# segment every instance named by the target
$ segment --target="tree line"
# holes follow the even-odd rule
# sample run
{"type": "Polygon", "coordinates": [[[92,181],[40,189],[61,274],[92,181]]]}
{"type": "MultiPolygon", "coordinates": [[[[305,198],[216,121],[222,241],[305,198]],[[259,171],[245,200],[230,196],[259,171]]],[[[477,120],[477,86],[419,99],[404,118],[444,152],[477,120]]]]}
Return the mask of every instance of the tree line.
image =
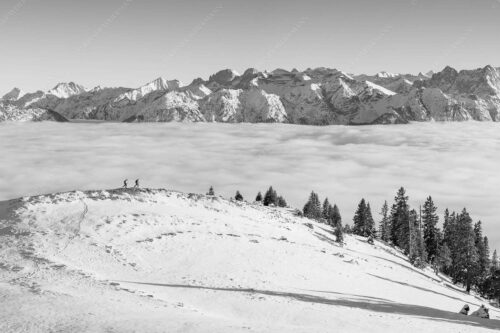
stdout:
{"type": "MultiPolygon", "coordinates": [[[[442,229],[438,226],[439,222],[438,209],[430,195],[418,211],[409,206],[409,198],[406,194],[406,190],[402,187],[398,190],[391,207],[386,200],[379,213],[380,217],[377,229],[370,204],[364,198],[360,201],[354,214],[352,227],[348,224],[343,225],[339,207],[335,204],[331,204],[327,197],[321,204],[319,196],[313,191],[310,195],[300,214],[307,218],[313,219],[331,226],[337,242],[342,245],[344,240],[344,233],[350,233],[368,238],[368,243],[373,243],[373,239],[377,239],[391,246],[400,248],[414,266],[421,268],[431,265],[437,274],[441,272],[451,277],[453,283],[463,285],[469,293],[472,288],[485,297],[494,298],[500,302],[500,264],[496,249],[491,257],[487,235],[483,235],[482,222],[478,221],[474,223],[466,207],[460,212],[450,212],[447,208],[444,213],[442,229]]],[[[254,200],[266,206],[287,207],[287,201],[270,186],[263,196],[260,191],[254,200]]],[[[244,201],[243,195],[237,190],[234,200],[239,201],[244,201]]],[[[215,195],[214,190],[211,186],[208,195],[215,195]]]]}
{"type": "Polygon", "coordinates": [[[437,207],[430,195],[418,212],[409,205],[409,199],[404,188],[400,187],[389,210],[389,204],[385,201],[380,212],[381,219],[377,230],[371,211],[370,204],[363,199],[359,203],[354,216],[352,229],[347,228],[354,234],[361,236],[376,238],[392,246],[400,248],[409,258],[410,262],[414,265],[422,268],[428,265],[432,266],[437,273],[443,272],[452,278],[453,283],[463,285],[469,293],[472,288],[483,296],[500,300],[500,269],[496,249],[491,257],[489,248],[488,237],[483,234],[482,221],[474,222],[466,208],[459,212],[450,212],[447,208],[444,213],[442,229],[438,226],[439,220],[437,213],[437,207]]]}
{"type": "Polygon", "coordinates": [[[322,204],[319,198],[318,194],[313,191],[310,195],[308,200],[304,206],[302,211],[302,215],[307,218],[314,219],[318,221],[326,224],[332,227],[338,243],[342,245],[344,239],[343,235],[344,231],[342,224],[342,218],[338,206],[330,203],[328,198],[325,198],[322,204]]]}
{"type": "MultiPolygon", "coordinates": [[[[261,203],[265,206],[287,207],[288,205],[286,201],[283,196],[279,195],[276,190],[275,191],[271,185],[267,191],[266,191],[264,197],[260,191],[259,191],[255,199],[256,202],[261,203]]],[[[244,201],[244,198],[240,191],[238,190],[233,198],[237,201],[244,201]]],[[[213,186],[210,186],[209,190],[206,194],[210,196],[214,196],[215,192],[213,186]]]]}

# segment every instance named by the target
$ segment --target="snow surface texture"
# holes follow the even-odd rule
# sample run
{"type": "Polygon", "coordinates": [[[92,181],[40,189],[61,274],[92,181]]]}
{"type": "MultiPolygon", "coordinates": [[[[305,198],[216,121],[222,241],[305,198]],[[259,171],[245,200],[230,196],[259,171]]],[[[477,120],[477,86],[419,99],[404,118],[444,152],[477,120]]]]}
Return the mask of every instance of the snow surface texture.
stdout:
{"type": "Polygon", "coordinates": [[[336,69],[322,68],[308,69],[302,72],[279,69],[269,72],[263,72],[250,68],[241,75],[230,69],[222,70],[205,80],[197,79],[185,87],[177,80],[167,80],[159,78],[136,89],[122,88],[96,88],[89,90],[72,82],[59,84],[46,93],[41,91],[24,94],[17,87],[0,99],[0,120],[29,120],[31,117],[18,117],[20,112],[37,114],[39,108],[52,110],[69,119],[82,119],[112,121],[141,122],[271,122],[318,125],[339,124],[349,125],[406,123],[410,121],[500,121],[500,69],[487,66],[479,69],[458,71],[448,66],[441,72],[416,75],[381,72],[374,75],[350,75],[336,69]]]}
{"type": "Polygon", "coordinates": [[[500,329],[499,310],[490,309],[491,321],[457,314],[465,302],[474,310],[485,301],[465,292],[431,271],[416,269],[397,251],[377,241],[371,246],[362,238],[347,236],[344,248],[338,245],[329,227],[294,215],[291,209],[272,208],[214,197],[161,190],[134,189],[64,193],[21,198],[0,203],[0,332],[63,331],[68,332],[346,332],[492,332],[500,329]]]}

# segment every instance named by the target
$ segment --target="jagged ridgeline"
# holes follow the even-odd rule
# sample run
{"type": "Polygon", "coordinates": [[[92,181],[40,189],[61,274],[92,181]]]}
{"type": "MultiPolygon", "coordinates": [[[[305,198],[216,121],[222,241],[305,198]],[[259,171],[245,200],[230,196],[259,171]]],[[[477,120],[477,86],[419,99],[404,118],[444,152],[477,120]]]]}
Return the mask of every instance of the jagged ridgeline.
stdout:
{"type": "Polygon", "coordinates": [[[231,70],[223,70],[211,76],[208,80],[196,79],[188,85],[183,85],[177,80],[170,81],[160,78],[136,89],[122,88],[100,88],[87,89],[74,83],[62,83],[47,92],[24,93],[17,87],[0,99],[0,120],[51,120],[78,119],[133,122],[139,121],[154,122],[226,122],[231,123],[246,122],[255,123],[268,122],[316,125],[345,124],[351,125],[405,123],[412,121],[462,121],[467,120],[500,121],[500,69],[488,66],[479,69],[458,71],[448,66],[442,72],[413,75],[382,72],[375,75],[351,75],[335,69],[319,68],[302,71],[277,69],[271,72],[248,69],[241,75],[231,70]]]}

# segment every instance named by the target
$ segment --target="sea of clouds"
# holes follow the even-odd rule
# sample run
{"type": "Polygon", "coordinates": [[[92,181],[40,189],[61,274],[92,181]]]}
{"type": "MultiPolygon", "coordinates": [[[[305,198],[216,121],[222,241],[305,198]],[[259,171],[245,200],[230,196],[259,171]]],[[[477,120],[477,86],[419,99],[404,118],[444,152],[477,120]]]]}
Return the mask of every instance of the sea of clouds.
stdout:
{"type": "Polygon", "coordinates": [[[138,177],[143,187],[166,188],[187,192],[205,192],[212,184],[217,194],[230,198],[239,189],[247,200],[253,200],[259,190],[263,192],[271,185],[293,206],[302,208],[311,190],[317,191],[322,199],[326,196],[340,207],[344,223],[351,223],[355,208],[362,196],[370,202],[376,219],[384,200],[391,202],[398,188],[403,185],[407,190],[411,204],[417,209],[430,194],[438,205],[440,214],[447,207],[451,210],[461,210],[465,205],[475,220],[481,219],[492,246],[500,250],[500,207],[498,203],[500,186],[500,124],[471,122],[461,123],[424,123],[396,126],[362,126],[356,127],[336,126],[320,127],[268,124],[206,124],[151,123],[143,124],[91,123],[0,123],[0,200],[29,195],[78,189],[99,189],[120,187],[126,177],[131,184],[138,177]]]}

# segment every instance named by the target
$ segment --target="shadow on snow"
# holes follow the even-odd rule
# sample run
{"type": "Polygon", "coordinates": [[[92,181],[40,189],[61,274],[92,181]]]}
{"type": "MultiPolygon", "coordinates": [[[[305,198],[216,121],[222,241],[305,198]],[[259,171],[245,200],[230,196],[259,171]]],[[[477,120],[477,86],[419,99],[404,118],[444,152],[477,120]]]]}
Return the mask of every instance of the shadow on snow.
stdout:
{"type": "Polygon", "coordinates": [[[288,298],[303,302],[356,308],[376,312],[393,314],[408,315],[433,320],[493,329],[500,329],[500,320],[484,319],[468,316],[466,317],[457,313],[437,309],[423,306],[399,303],[368,298],[352,299],[346,298],[332,299],[310,294],[261,290],[249,288],[232,288],[200,286],[177,284],[168,284],[127,281],[120,281],[120,282],[144,285],[173,288],[180,288],[229,292],[246,293],[288,298]]]}

